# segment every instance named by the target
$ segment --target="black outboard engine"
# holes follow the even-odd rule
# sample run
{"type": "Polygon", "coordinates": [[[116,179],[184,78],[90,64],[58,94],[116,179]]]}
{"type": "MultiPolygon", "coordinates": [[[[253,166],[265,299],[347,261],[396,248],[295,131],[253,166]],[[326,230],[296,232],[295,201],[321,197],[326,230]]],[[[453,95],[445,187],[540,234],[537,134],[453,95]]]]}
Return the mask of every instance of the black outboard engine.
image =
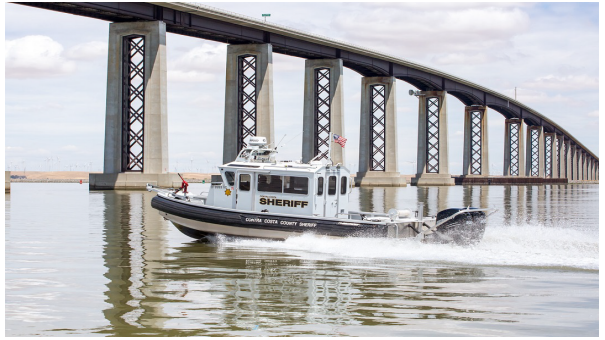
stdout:
{"type": "Polygon", "coordinates": [[[450,208],[439,212],[436,217],[436,222],[438,226],[435,232],[426,236],[426,241],[437,243],[455,243],[459,245],[470,245],[478,243],[483,237],[485,230],[486,215],[484,211],[472,211],[478,208],[450,208]],[[465,212],[452,217],[454,215],[459,212],[467,209],[471,211],[465,212]]]}

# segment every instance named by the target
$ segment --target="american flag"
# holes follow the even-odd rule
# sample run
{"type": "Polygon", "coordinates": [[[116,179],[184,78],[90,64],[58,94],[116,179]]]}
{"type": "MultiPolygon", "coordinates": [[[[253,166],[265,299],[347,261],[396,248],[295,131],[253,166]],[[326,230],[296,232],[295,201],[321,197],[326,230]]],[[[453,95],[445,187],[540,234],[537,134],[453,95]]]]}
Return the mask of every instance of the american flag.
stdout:
{"type": "Polygon", "coordinates": [[[333,135],[334,141],[335,142],[342,146],[344,149],[347,139],[341,136],[335,134],[333,135]]]}

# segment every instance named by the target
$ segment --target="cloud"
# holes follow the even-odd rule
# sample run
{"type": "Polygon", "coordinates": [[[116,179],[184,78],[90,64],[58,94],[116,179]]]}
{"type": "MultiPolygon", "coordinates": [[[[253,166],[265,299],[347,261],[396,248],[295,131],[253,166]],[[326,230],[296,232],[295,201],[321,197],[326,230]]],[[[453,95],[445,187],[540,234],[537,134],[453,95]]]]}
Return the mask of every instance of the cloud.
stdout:
{"type": "Polygon", "coordinates": [[[61,103],[53,102],[45,102],[42,104],[35,104],[29,103],[21,102],[17,104],[6,104],[5,109],[6,107],[6,114],[10,114],[14,112],[25,112],[23,111],[36,112],[54,110],[63,110],[67,107],[61,103]]]}
{"type": "MultiPolygon", "coordinates": [[[[576,99],[576,97],[557,94],[553,95],[543,91],[534,90],[526,89],[518,89],[517,98],[520,102],[530,104],[550,104],[567,105],[570,107],[575,107],[585,105],[581,100],[576,99]]],[[[514,97],[514,91],[502,91],[510,97],[514,97]]]]}
{"type": "Polygon", "coordinates": [[[305,60],[301,58],[298,58],[275,53],[273,55],[273,72],[284,72],[293,71],[303,73],[305,65],[305,60]]]}
{"type": "Polygon", "coordinates": [[[447,54],[438,55],[432,58],[432,62],[436,64],[444,65],[455,64],[462,64],[466,65],[471,64],[475,65],[480,64],[486,64],[503,60],[508,60],[509,58],[505,56],[497,56],[484,53],[473,53],[469,54],[465,53],[451,53],[447,54]]]}
{"type": "Polygon", "coordinates": [[[66,51],[65,56],[70,59],[77,60],[93,60],[99,58],[106,58],[107,56],[108,44],[105,42],[95,41],[84,43],[70,48],[66,51]]]}
{"type": "Polygon", "coordinates": [[[169,70],[167,73],[168,79],[169,81],[180,82],[210,82],[216,80],[216,75],[214,74],[196,71],[169,70]]]}
{"type": "Polygon", "coordinates": [[[587,115],[587,116],[592,117],[599,117],[599,111],[597,110],[596,110],[589,112],[587,115]]]}
{"type": "Polygon", "coordinates": [[[25,37],[13,40],[5,40],[5,69],[7,78],[40,78],[61,76],[74,72],[76,67],[74,62],[67,59],[62,55],[63,50],[63,46],[49,37],[40,35],[30,35],[25,37]]]}
{"type": "Polygon", "coordinates": [[[592,77],[585,75],[579,75],[559,76],[550,75],[537,78],[531,81],[525,82],[522,86],[526,88],[550,90],[569,90],[573,91],[584,90],[597,90],[599,86],[599,82],[598,77],[592,77]]]}
{"type": "Polygon", "coordinates": [[[5,151],[6,153],[13,152],[22,152],[23,150],[23,148],[21,147],[15,147],[7,146],[5,147],[5,151]]]}
{"type": "Polygon", "coordinates": [[[343,33],[346,40],[356,44],[381,50],[398,55],[424,55],[428,53],[443,53],[480,52],[491,49],[508,47],[512,46],[512,38],[528,30],[530,22],[529,15],[518,7],[486,6],[482,4],[474,5],[469,4],[444,7],[427,4],[403,4],[399,6],[370,6],[363,11],[357,10],[343,11],[337,14],[332,24],[333,28],[343,33]]]}
{"type": "Polygon", "coordinates": [[[204,43],[202,46],[196,47],[182,54],[176,60],[168,62],[168,77],[169,81],[180,82],[211,82],[216,80],[219,76],[223,78],[226,66],[226,45],[218,44],[217,45],[204,43]]]}

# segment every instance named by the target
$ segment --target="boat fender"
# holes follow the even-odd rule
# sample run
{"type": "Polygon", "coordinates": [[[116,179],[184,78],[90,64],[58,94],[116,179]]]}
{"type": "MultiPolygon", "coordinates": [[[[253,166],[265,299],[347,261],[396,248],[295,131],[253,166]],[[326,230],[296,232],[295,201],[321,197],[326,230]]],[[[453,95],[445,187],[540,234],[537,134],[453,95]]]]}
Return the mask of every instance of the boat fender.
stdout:
{"type": "Polygon", "coordinates": [[[404,210],[398,210],[398,214],[400,218],[409,218],[411,215],[411,211],[406,209],[404,210]]]}

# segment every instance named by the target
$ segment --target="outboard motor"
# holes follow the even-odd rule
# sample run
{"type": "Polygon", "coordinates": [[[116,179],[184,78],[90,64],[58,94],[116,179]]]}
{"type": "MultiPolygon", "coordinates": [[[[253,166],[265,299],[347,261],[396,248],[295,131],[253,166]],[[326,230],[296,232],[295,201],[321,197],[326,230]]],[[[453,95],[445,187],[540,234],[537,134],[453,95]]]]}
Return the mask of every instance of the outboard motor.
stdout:
{"type": "Polygon", "coordinates": [[[439,212],[436,217],[436,223],[438,227],[433,233],[426,235],[426,240],[430,242],[441,243],[449,243],[453,242],[459,245],[470,245],[478,243],[483,237],[485,230],[486,215],[485,212],[476,208],[450,208],[439,212]],[[456,215],[458,213],[464,210],[471,210],[466,212],[456,215]],[[478,211],[471,211],[476,209],[478,211]]]}

